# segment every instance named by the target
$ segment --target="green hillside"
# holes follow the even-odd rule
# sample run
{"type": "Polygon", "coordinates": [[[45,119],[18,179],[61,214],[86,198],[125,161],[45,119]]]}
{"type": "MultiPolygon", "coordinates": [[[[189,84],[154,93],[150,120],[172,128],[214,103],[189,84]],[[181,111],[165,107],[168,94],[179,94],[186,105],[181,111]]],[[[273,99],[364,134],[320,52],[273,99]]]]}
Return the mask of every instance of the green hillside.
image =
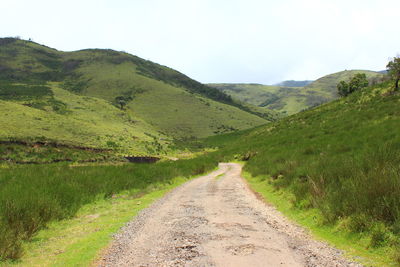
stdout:
{"type": "MultiPolygon", "coordinates": [[[[146,143],[153,141],[152,136],[159,138],[164,137],[156,131],[147,123],[141,120],[132,120],[133,114],[129,112],[122,111],[104,100],[97,98],[77,95],[61,88],[55,83],[51,83],[49,87],[52,96],[51,100],[62,108],[54,110],[56,106],[51,106],[50,100],[46,99],[31,99],[27,100],[21,99],[10,101],[0,100],[0,111],[2,115],[0,118],[0,136],[2,140],[34,140],[35,136],[39,140],[55,141],[72,146],[76,146],[106,148],[112,148],[116,146],[136,152],[144,152],[146,143]],[[135,142],[131,142],[136,139],[140,141],[135,142]]],[[[10,84],[7,88],[13,88],[10,84]]]]}
{"type": "Polygon", "coordinates": [[[220,147],[225,161],[235,158],[247,161],[244,169],[254,177],[249,179],[256,189],[268,195],[280,196],[289,195],[282,202],[286,210],[305,224],[313,227],[336,244],[352,249],[358,246],[358,252],[377,261],[373,265],[365,259],[369,266],[392,266],[393,260],[400,263],[400,234],[399,229],[400,215],[399,211],[400,201],[400,120],[400,94],[393,91],[393,83],[387,82],[363,89],[348,96],[301,113],[290,116],[274,123],[244,132],[207,138],[207,146],[220,147]],[[339,235],[343,238],[334,240],[339,235]]]}
{"type": "Polygon", "coordinates": [[[204,137],[215,134],[254,127],[275,119],[274,113],[234,101],[226,94],[197,82],[174,70],[126,53],[109,50],[91,49],[72,52],[63,52],[31,42],[10,38],[1,38],[0,43],[0,90],[1,112],[6,115],[0,117],[0,141],[28,141],[33,143],[37,141],[67,145],[117,150],[126,154],[158,154],[166,152],[174,139],[182,139],[204,137]]]}
{"type": "MultiPolygon", "coordinates": [[[[289,115],[294,114],[298,112],[338,98],[336,86],[339,81],[344,80],[348,80],[357,73],[365,73],[368,79],[375,80],[384,76],[380,73],[371,71],[357,70],[351,70],[349,71],[344,71],[328,75],[321,78],[303,87],[292,87],[276,85],[246,84],[209,84],[213,87],[216,88],[225,93],[230,95],[235,98],[245,102],[289,115]]],[[[289,81],[290,82],[285,84],[296,84],[296,83],[289,81]]]]}

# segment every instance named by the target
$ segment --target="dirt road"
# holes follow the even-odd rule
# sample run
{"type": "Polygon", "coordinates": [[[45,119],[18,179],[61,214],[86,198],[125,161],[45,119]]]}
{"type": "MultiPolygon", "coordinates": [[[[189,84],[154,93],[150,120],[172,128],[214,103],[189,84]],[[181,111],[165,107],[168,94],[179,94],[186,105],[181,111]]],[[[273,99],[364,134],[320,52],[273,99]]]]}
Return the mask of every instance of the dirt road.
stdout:
{"type": "Polygon", "coordinates": [[[112,246],[100,264],[102,266],[288,266],[292,267],[301,266],[361,266],[343,259],[339,251],[330,247],[323,243],[312,240],[304,230],[290,222],[272,207],[265,204],[257,198],[249,189],[241,176],[241,166],[233,163],[221,163],[218,170],[208,175],[192,180],[177,188],[145,210],[131,222],[126,225],[116,237],[112,246]]]}

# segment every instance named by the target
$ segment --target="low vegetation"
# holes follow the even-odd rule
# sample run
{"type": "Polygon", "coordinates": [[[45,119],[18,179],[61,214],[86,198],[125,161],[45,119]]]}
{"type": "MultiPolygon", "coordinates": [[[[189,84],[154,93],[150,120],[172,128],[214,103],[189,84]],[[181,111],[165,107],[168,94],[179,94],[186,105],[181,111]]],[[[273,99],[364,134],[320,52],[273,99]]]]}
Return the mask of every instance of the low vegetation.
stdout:
{"type": "Polygon", "coordinates": [[[0,175],[0,260],[20,258],[22,254],[21,245],[23,241],[30,240],[39,230],[44,228],[49,222],[73,217],[79,209],[83,205],[102,198],[109,198],[122,191],[130,191],[132,196],[145,193],[152,185],[161,184],[168,184],[174,178],[179,176],[184,177],[200,174],[213,169],[217,166],[218,160],[211,156],[187,160],[183,160],[175,162],[162,162],[154,164],[133,164],[118,166],[70,166],[66,164],[15,166],[10,166],[1,170],[0,175]]]}
{"type": "Polygon", "coordinates": [[[137,215],[140,210],[144,209],[173,188],[187,181],[187,177],[178,177],[175,179],[171,180],[171,184],[153,184],[147,189],[148,193],[142,195],[138,194],[133,196],[131,192],[123,192],[116,194],[111,198],[103,199],[99,199],[89,204],[82,206],[73,218],[68,218],[64,220],[51,222],[44,230],[38,232],[32,240],[24,244],[23,248],[24,254],[22,258],[16,261],[8,261],[10,266],[91,266],[101,260],[102,251],[109,246],[113,239],[113,235],[124,225],[137,215]]]}

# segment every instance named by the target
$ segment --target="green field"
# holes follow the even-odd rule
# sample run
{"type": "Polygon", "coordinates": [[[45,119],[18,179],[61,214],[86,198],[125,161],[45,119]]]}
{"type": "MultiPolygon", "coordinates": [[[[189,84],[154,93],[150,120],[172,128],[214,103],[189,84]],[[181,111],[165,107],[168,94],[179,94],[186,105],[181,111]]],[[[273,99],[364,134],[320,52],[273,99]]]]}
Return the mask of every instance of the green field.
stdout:
{"type": "MultiPolygon", "coordinates": [[[[341,80],[348,81],[354,75],[358,73],[365,73],[370,80],[375,83],[384,76],[377,72],[362,70],[350,70],[336,73],[325,76],[303,87],[292,87],[276,85],[246,84],[208,84],[212,87],[214,87],[236,99],[254,105],[262,107],[282,113],[286,115],[290,115],[338,98],[336,86],[341,80]]],[[[293,81],[286,84],[297,84],[293,81]]]]}

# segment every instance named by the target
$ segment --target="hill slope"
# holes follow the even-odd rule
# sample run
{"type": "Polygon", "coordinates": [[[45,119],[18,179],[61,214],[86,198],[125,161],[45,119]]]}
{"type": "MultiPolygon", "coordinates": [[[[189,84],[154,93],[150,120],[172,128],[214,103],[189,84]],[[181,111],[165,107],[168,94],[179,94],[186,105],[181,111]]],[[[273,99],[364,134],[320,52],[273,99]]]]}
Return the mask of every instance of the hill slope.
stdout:
{"type": "Polygon", "coordinates": [[[344,80],[345,81],[349,81],[351,77],[358,73],[362,73],[366,74],[368,80],[369,79],[378,78],[383,76],[382,73],[373,71],[365,70],[347,70],[331,74],[330,74],[320,78],[306,86],[305,87],[306,90],[311,91],[309,90],[322,91],[328,93],[333,97],[336,98],[338,97],[337,90],[337,85],[340,81],[344,80]]]}
{"type": "Polygon", "coordinates": [[[300,209],[302,214],[311,214],[310,218],[314,216],[312,223],[320,230],[322,223],[332,226],[332,236],[343,233],[344,238],[349,238],[349,233],[355,232],[359,233],[360,240],[353,236],[348,242],[352,244],[359,242],[361,250],[365,251],[365,247],[382,256],[376,266],[390,266],[393,254],[400,263],[398,242],[400,214],[398,210],[400,203],[400,134],[398,130],[400,126],[400,94],[392,91],[393,85],[388,82],[353,93],[349,96],[285,118],[277,122],[256,129],[230,135],[210,137],[207,145],[223,147],[220,152],[226,162],[233,158],[247,160],[245,170],[257,178],[251,179],[264,191],[267,184],[272,185],[274,190],[283,190],[290,193],[290,198],[283,200],[293,204],[291,209],[300,209]],[[305,213],[309,208],[314,208],[310,213],[305,213]]]}
{"type": "MultiPolygon", "coordinates": [[[[349,71],[344,71],[328,75],[310,83],[303,87],[293,87],[278,85],[243,84],[209,84],[213,87],[242,101],[255,105],[291,115],[305,109],[316,106],[335,99],[338,98],[336,86],[339,81],[344,80],[348,80],[357,73],[365,73],[368,79],[370,79],[382,77],[382,74],[377,72],[362,70],[351,70],[349,71]]],[[[297,83],[289,81],[287,84],[293,85],[297,83]]],[[[303,85],[304,83],[298,83],[303,85]]]]}
{"type": "Polygon", "coordinates": [[[91,97],[75,95],[68,91],[61,88],[53,83],[49,88],[52,95],[51,101],[44,99],[15,100],[9,101],[0,100],[0,111],[2,115],[0,118],[0,135],[3,140],[52,141],[72,146],[94,147],[101,148],[111,148],[120,147],[133,152],[142,152],[147,151],[143,148],[153,141],[152,135],[158,139],[164,137],[146,122],[139,120],[132,120],[131,116],[128,112],[124,112],[102,99],[91,97]],[[51,104],[53,100],[57,105],[51,106],[46,104],[51,104]],[[131,140],[139,140],[135,142],[131,142],[131,140]]]}
{"type": "Polygon", "coordinates": [[[0,132],[0,140],[44,140],[92,147],[118,149],[144,154],[155,153],[156,149],[160,150],[174,138],[204,137],[215,134],[253,127],[269,122],[259,116],[273,120],[274,114],[267,112],[258,112],[253,108],[232,100],[230,96],[197,82],[174,70],[126,53],[109,50],[90,49],[73,52],[63,52],[31,42],[10,38],[2,38],[0,42],[0,92],[1,108],[8,116],[2,116],[0,123],[2,126],[0,132]]]}

